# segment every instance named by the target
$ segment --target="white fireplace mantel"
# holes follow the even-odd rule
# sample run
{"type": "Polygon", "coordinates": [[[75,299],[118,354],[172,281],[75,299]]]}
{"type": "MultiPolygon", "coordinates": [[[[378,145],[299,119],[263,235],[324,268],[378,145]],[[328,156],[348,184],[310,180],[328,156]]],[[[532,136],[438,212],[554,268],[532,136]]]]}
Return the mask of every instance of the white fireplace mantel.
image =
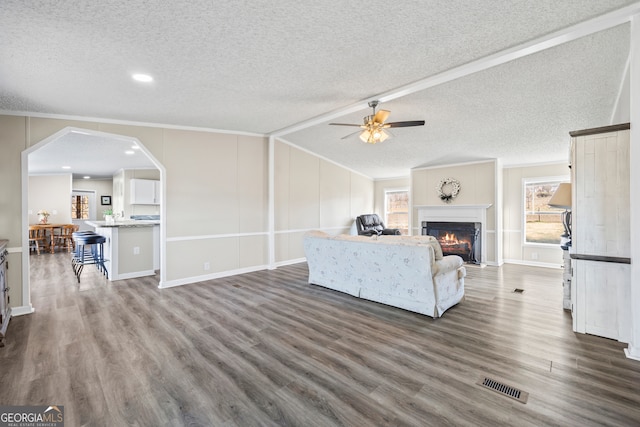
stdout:
{"type": "Polygon", "coordinates": [[[487,210],[493,204],[479,204],[477,205],[420,205],[414,206],[418,212],[418,224],[420,229],[422,226],[422,222],[468,222],[481,224],[481,265],[486,265],[486,257],[487,227],[486,222],[487,214],[487,210]]]}
{"type": "Polygon", "coordinates": [[[418,219],[420,223],[423,221],[460,222],[478,222],[483,224],[483,229],[486,224],[486,219],[487,209],[493,204],[480,204],[478,205],[419,205],[414,207],[418,209],[418,219]]]}

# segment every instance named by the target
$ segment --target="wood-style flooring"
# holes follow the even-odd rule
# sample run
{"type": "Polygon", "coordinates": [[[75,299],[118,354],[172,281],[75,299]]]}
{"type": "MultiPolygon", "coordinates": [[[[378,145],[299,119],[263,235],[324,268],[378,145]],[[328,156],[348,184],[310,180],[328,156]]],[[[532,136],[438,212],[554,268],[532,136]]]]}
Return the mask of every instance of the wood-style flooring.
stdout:
{"type": "Polygon", "coordinates": [[[305,263],[162,290],[157,288],[157,277],[108,282],[91,266],[86,268],[78,285],[66,254],[31,255],[32,300],[36,313],[11,319],[5,348],[0,348],[0,405],[64,405],[67,426],[258,426],[281,425],[304,426],[445,426],[567,426],[640,426],[640,363],[625,358],[621,342],[571,332],[571,314],[562,310],[561,270],[508,265],[502,267],[468,268],[466,300],[434,319],[307,284],[307,268],[305,263]],[[526,405],[476,385],[486,375],[530,393],[526,405]],[[513,293],[513,288],[524,288],[525,293],[513,293]]]}

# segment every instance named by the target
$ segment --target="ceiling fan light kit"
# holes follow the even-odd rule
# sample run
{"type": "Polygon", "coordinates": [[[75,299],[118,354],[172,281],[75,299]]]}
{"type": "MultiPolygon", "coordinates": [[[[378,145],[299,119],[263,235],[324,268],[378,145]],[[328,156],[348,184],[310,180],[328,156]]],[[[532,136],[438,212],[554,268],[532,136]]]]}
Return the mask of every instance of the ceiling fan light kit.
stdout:
{"type": "Polygon", "coordinates": [[[388,133],[381,129],[375,129],[371,130],[365,129],[360,133],[359,138],[364,142],[374,144],[378,142],[382,142],[390,137],[389,133],[388,133]]]}
{"type": "MultiPolygon", "coordinates": [[[[421,126],[425,124],[425,120],[413,121],[408,121],[385,123],[385,121],[388,117],[391,111],[383,110],[379,110],[377,113],[375,110],[378,105],[378,100],[369,101],[368,105],[373,109],[373,114],[363,117],[364,124],[362,125],[338,123],[330,123],[330,125],[351,126],[357,126],[363,129],[360,133],[359,138],[364,142],[374,144],[378,142],[382,142],[393,135],[383,129],[395,127],[402,127],[421,126]]],[[[343,139],[350,137],[352,135],[348,135],[342,138],[343,139]]]]}

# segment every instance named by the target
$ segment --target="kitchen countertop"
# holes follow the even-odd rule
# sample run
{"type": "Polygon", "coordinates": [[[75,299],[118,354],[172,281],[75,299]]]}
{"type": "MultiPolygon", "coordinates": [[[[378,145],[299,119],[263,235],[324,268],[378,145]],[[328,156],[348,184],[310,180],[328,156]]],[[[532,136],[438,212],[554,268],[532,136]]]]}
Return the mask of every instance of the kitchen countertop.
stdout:
{"type": "Polygon", "coordinates": [[[159,220],[119,220],[112,223],[108,223],[105,221],[85,221],[86,224],[95,227],[120,227],[127,228],[146,227],[150,227],[161,224],[159,220]]]}

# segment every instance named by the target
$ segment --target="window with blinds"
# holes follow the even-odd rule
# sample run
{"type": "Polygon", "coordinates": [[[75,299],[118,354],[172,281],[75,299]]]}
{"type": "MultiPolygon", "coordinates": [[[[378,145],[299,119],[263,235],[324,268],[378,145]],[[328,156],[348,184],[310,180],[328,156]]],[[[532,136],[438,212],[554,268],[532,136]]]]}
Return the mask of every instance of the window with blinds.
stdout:
{"type": "Polygon", "coordinates": [[[395,228],[400,229],[402,235],[409,235],[409,194],[408,190],[387,190],[385,193],[385,226],[388,228],[395,228]]]}

